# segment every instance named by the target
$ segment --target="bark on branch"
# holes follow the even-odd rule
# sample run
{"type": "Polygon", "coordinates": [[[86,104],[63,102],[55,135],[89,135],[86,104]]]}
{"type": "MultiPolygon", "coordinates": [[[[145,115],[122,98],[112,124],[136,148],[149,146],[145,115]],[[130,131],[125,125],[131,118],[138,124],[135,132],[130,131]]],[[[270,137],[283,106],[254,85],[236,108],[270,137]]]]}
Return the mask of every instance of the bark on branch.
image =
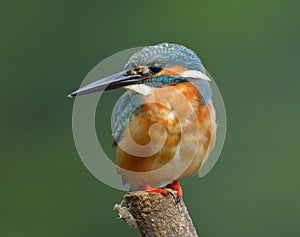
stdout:
{"type": "MultiPolygon", "coordinates": [[[[166,196],[156,193],[149,193],[142,191],[135,192],[129,192],[124,197],[124,208],[116,204],[114,210],[118,211],[120,218],[124,219],[127,223],[133,227],[138,226],[143,237],[198,237],[196,231],[183,200],[176,205],[174,199],[170,196],[166,196]]],[[[173,195],[177,195],[175,191],[173,195]]]]}

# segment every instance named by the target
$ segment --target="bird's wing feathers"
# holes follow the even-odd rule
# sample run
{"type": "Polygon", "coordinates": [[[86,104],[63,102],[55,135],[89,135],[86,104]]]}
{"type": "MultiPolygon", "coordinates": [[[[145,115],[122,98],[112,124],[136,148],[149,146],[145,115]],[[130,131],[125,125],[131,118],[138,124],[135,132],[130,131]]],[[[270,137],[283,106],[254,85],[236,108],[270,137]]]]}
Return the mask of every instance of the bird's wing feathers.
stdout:
{"type": "Polygon", "coordinates": [[[198,89],[200,93],[202,99],[202,103],[204,104],[211,99],[212,95],[212,90],[210,85],[208,81],[202,80],[198,80],[190,79],[190,81],[194,83],[198,89]]]}
{"type": "Polygon", "coordinates": [[[120,137],[120,136],[124,128],[132,117],[135,112],[139,109],[142,104],[142,97],[140,94],[134,93],[128,91],[122,95],[116,104],[113,110],[112,115],[112,135],[114,139],[114,144],[112,145],[116,145],[118,141],[119,143],[120,137]]]}

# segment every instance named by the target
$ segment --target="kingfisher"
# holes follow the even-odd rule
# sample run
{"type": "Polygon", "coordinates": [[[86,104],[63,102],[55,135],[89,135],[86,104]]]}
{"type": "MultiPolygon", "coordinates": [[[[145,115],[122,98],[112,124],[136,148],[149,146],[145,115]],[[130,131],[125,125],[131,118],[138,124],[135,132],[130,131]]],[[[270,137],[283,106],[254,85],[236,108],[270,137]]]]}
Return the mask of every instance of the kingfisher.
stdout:
{"type": "Polygon", "coordinates": [[[114,140],[113,145],[117,146],[116,159],[118,172],[122,177],[123,183],[128,183],[131,191],[142,190],[149,192],[154,192],[174,196],[176,204],[182,199],[182,189],[179,182],[181,178],[197,174],[207,160],[210,153],[215,146],[217,125],[215,111],[212,100],[212,92],[210,84],[211,78],[198,56],[193,51],[182,45],[170,43],[162,43],[157,45],[144,47],[132,55],[122,71],[91,83],[69,94],[70,97],[121,88],[127,89],[125,93],[120,97],[115,106],[112,115],[112,135],[114,140]],[[177,191],[176,197],[168,188],[177,191]]]}

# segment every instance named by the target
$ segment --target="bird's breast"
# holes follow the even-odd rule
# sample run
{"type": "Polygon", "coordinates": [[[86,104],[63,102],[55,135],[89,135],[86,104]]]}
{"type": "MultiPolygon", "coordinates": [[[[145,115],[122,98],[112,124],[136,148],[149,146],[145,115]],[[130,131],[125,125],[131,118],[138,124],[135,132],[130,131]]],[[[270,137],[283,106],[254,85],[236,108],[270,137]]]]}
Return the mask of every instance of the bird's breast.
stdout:
{"type": "Polygon", "coordinates": [[[157,88],[150,94],[144,97],[142,106],[134,115],[129,122],[122,133],[117,152],[117,163],[120,168],[119,171],[127,182],[134,186],[138,186],[146,182],[158,187],[162,183],[171,181],[180,177],[189,175],[198,171],[207,155],[210,145],[214,139],[213,134],[215,129],[213,108],[211,104],[201,104],[201,96],[197,87],[192,82],[184,82],[176,84],[165,86],[161,88],[157,88]],[[163,170],[155,175],[150,173],[161,169],[163,170]],[[138,175],[141,171],[144,175],[138,175]],[[148,176],[145,172],[150,172],[148,176]]]}

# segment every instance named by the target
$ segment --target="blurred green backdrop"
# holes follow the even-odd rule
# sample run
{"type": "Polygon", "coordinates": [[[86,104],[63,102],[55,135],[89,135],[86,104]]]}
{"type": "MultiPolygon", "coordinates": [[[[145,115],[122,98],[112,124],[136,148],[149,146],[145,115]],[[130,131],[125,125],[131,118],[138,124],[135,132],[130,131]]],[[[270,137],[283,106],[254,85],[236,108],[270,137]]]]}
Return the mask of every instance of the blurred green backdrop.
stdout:
{"type": "MultiPolygon", "coordinates": [[[[221,157],[211,172],[204,178],[193,177],[183,180],[184,197],[200,235],[213,237],[224,236],[300,236],[299,142],[299,106],[300,20],[300,1],[257,1],[165,1],[73,1],[69,0],[53,1],[12,0],[0,2],[1,101],[0,200],[0,236],[6,237],[129,236],[139,236],[139,232],[131,229],[117,218],[117,214],[112,211],[112,206],[121,200],[123,193],[106,186],[94,178],[83,165],[76,151],[72,136],[71,121],[73,100],[66,98],[67,93],[79,86],[85,75],[99,62],[112,54],[124,49],[167,41],[180,43],[194,49],[215,79],[222,93],[226,105],[228,120],[227,138],[221,157]]],[[[98,119],[104,134],[106,145],[110,145],[108,120],[113,104],[122,91],[106,93],[107,110],[99,111],[98,119]]],[[[114,150],[108,148],[107,152],[113,160],[114,150]]]]}

